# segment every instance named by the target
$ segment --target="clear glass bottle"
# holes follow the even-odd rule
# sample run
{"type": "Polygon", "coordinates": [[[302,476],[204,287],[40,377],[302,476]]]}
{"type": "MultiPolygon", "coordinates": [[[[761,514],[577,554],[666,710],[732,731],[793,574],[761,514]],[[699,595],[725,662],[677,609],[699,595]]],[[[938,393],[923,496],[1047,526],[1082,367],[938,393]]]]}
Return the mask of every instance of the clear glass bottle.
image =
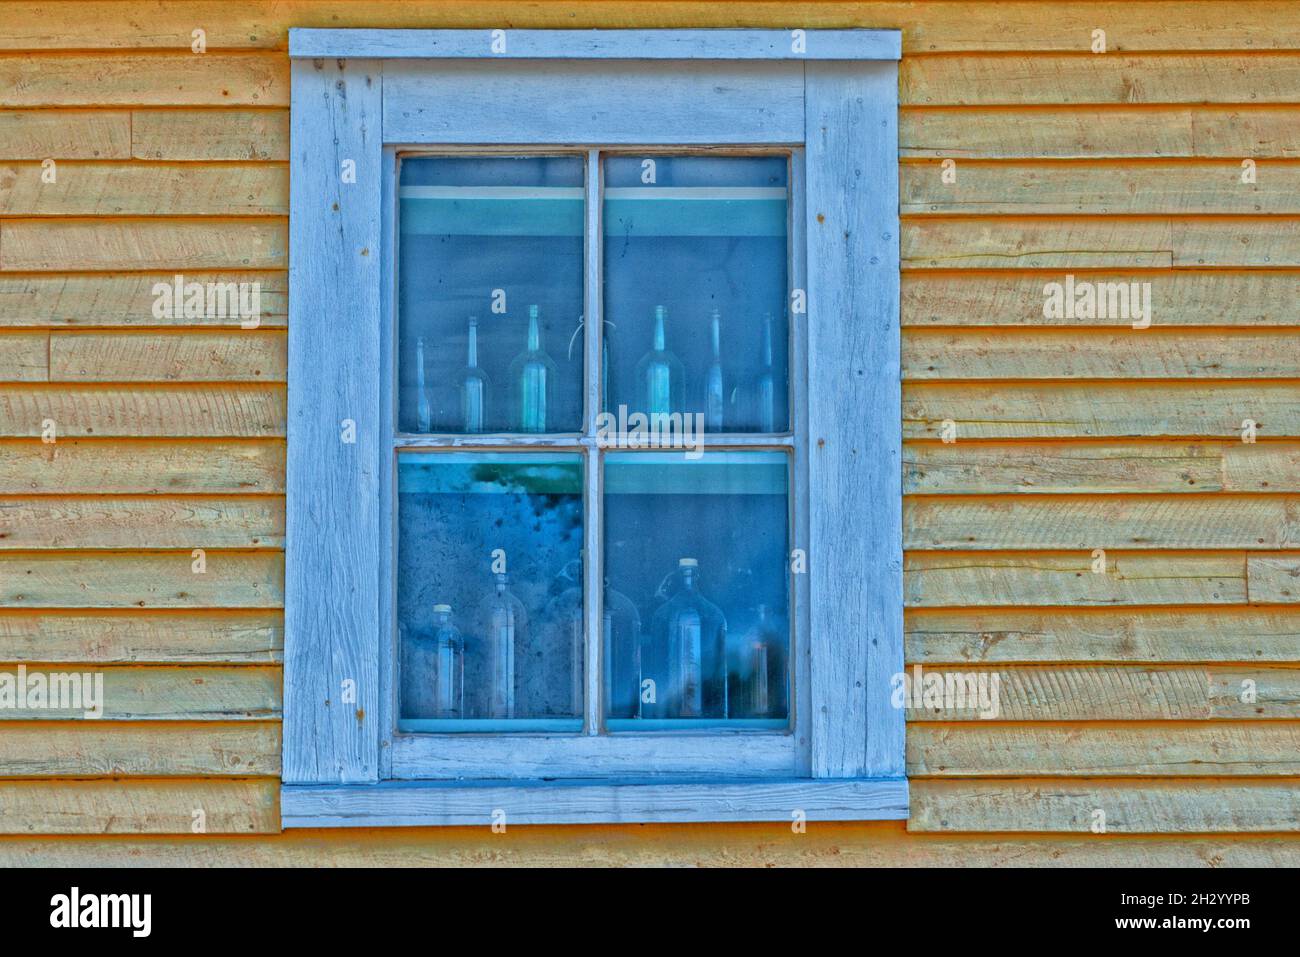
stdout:
{"type": "Polygon", "coordinates": [[[725,718],[728,712],[727,701],[726,622],[723,612],[697,591],[698,561],[693,558],[681,558],[679,564],[680,587],[674,596],[656,611],[652,623],[652,638],[668,681],[668,689],[658,688],[667,717],[696,718],[725,718]]]}
{"type": "Polygon", "coordinates": [[[770,606],[761,603],[758,607],[759,618],[746,633],[739,647],[739,685],[730,699],[733,706],[732,717],[783,718],[787,716],[787,655],[788,629],[783,621],[773,614],[770,606]]]}
{"type": "Polygon", "coordinates": [[[607,703],[607,715],[612,718],[633,718],[641,716],[642,645],[641,618],[633,602],[606,582],[603,597],[602,635],[605,652],[605,684],[607,703]]]}
{"type": "Polygon", "coordinates": [[[641,358],[636,367],[635,377],[644,407],[641,411],[648,415],[669,414],[682,411],[683,367],[679,359],[666,348],[666,308],[662,305],[656,305],[652,349],[641,358]]]}
{"type": "Polygon", "coordinates": [[[705,402],[705,424],[708,431],[721,432],[723,428],[724,390],[720,351],[720,312],[716,308],[712,310],[710,327],[711,361],[706,373],[705,402]]]}
{"type": "Polygon", "coordinates": [[[764,320],[760,371],[756,388],[756,424],[760,432],[772,434],[775,430],[775,389],[773,367],[773,314],[768,311],[764,320]]]}
{"type": "Polygon", "coordinates": [[[566,654],[568,661],[564,695],[547,694],[548,713],[552,711],[568,716],[582,715],[585,697],[584,686],[585,635],[583,617],[583,594],[581,562],[576,560],[567,564],[561,572],[559,578],[571,584],[549,601],[544,614],[547,626],[553,632],[547,648],[554,654],[566,654]]]}
{"type": "Polygon", "coordinates": [[[451,607],[445,604],[436,604],[433,608],[433,624],[430,630],[401,631],[403,653],[401,678],[402,684],[401,710],[403,718],[460,718],[464,716],[463,699],[464,673],[464,646],[461,634],[451,621],[451,607]]]}
{"type": "Polygon", "coordinates": [[[479,433],[484,431],[484,426],[489,380],[478,364],[477,317],[470,316],[468,320],[467,347],[467,364],[463,374],[461,392],[461,401],[463,428],[466,433],[479,433]]]}
{"type": "Polygon", "coordinates": [[[424,340],[421,336],[417,341],[416,357],[417,391],[417,428],[420,433],[427,433],[431,431],[432,415],[432,406],[430,396],[426,384],[426,377],[424,347],[424,340]]]}
{"type": "Polygon", "coordinates": [[[540,433],[547,430],[548,416],[554,405],[554,391],[556,375],[556,365],[542,348],[538,305],[529,305],[529,318],[526,349],[512,361],[509,374],[514,396],[514,405],[517,427],[522,432],[540,433]]]}
{"type": "Polygon", "coordinates": [[[517,693],[518,677],[516,663],[520,649],[527,646],[528,626],[527,615],[522,603],[509,589],[509,578],[506,573],[496,574],[495,592],[484,602],[481,614],[488,666],[489,685],[488,716],[494,718],[515,718],[517,713],[517,693]]]}

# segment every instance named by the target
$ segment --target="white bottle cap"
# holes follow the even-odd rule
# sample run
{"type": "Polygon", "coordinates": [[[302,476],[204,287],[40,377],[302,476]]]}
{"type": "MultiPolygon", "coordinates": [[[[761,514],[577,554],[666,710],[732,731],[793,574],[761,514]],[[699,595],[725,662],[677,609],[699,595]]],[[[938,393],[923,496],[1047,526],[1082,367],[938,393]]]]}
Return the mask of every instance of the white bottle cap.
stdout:
{"type": "Polygon", "coordinates": [[[432,610],[436,613],[449,613],[451,610],[451,606],[447,604],[435,604],[432,610]]]}
{"type": "Polygon", "coordinates": [[[679,566],[684,568],[688,567],[693,568],[698,567],[698,561],[693,558],[681,558],[679,561],[679,566]]]}

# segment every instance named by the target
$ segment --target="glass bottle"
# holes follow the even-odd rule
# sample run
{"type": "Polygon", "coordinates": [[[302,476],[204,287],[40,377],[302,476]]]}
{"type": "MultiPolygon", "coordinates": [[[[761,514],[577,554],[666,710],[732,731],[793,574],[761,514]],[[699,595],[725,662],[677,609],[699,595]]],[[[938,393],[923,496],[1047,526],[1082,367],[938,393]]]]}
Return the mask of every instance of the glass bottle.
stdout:
{"type": "Polygon", "coordinates": [[[787,714],[787,682],[786,646],[788,638],[788,629],[767,604],[760,604],[758,608],[759,618],[746,634],[741,644],[739,678],[741,687],[733,698],[733,712],[735,716],[761,718],[784,718],[787,714]]]}
{"type": "Polygon", "coordinates": [[[494,718],[515,718],[517,710],[517,678],[516,663],[518,650],[527,646],[528,625],[526,612],[522,603],[508,588],[509,578],[506,573],[496,574],[495,592],[485,601],[482,615],[490,681],[489,692],[488,716],[494,718]]]}
{"type": "Polygon", "coordinates": [[[431,432],[432,412],[432,406],[428,390],[426,386],[426,378],[424,348],[424,340],[421,336],[417,341],[416,359],[417,389],[417,428],[419,433],[427,433],[431,432]]]}
{"type": "Polygon", "coordinates": [[[652,624],[652,638],[661,660],[665,660],[668,689],[658,689],[666,708],[667,716],[687,718],[723,718],[727,716],[726,622],[723,612],[698,592],[696,581],[699,563],[693,558],[683,558],[678,561],[680,586],[674,596],[656,611],[652,624]]]}
{"type": "Polygon", "coordinates": [[[773,369],[773,317],[769,311],[765,317],[763,331],[761,366],[756,389],[757,417],[757,427],[760,432],[772,434],[775,430],[775,389],[773,369]]]}
{"type": "Polygon", "coordinates": [[[526,349],[513,360],[509,373],[514,393],[514,405],[518,430],[524,432],[540,433],[547,430],[549,410],[552,406],[557,367],[542,348],[538,306],[532,303],[529,307],[529,318],[526,349]]]}
{"type": "Polygon", "coordinates": [[[723,430],[724,391],[720,351],[720,316],[719,309],[712,309],[710,330],[712,359],[706,374],[705,407],[705,419],[707,431],[718,432],[723,430]]]}
{"type": "Polygon", "coordinates": [[[469,317],[467,341],[467,364],[463,376],[461,395],[462,416],[464,431],[468,433],[479,433],[484,431],[484,421],[489,381],[486,375],[478,366],[477,317],[469,317]]]}
{"type": "Polygon", "coordinates": [[[548,711],[570,716],[583,714],[585,641],[583,614],[583,595],[581,562],[577,560],[566,564],[559,577],[572,583],[548,602],[544,615],[553,636],[547,647],[551,654],[568,656],[563,695],[547,694],[548,711]]]}
{"type": "Polygon", "coordinates": [[[641,682],[642,678],[641,645],[642,640],[640,615],[630,599],[610,586],[607,579],[603,594],[602,637],[605,653],[605,684],[609,718],[633,718],[641,716],[641,682]]]}
{"type": "Polygon", "coordinates": [[[459,718],[464,715],[463,696],[464,645],[460,631],[451,623],[451,607],[446,604],[436,604],[434,608],[434,620],[433,641],[435,657],[434,702],[435,717],[444,718],[459,718]]]}
{"type": "Polygon", "coordinates": [[[636,367],[635,379],[641,392],[640,396],[644,404],[644,411],[647,415],[668,414],[682,409],[683,367],[678,358],[665,347],[665,332],[666,308],[662,305],[656,305],[652,349],[641,358],[636,367]]]}

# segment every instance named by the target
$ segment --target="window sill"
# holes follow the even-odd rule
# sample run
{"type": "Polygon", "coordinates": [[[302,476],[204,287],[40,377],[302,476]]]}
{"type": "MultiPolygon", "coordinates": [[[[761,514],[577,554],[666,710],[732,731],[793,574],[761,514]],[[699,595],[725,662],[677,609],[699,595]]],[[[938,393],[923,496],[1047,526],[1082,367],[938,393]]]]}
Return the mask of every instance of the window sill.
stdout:
{"type": "Polygon", "coordinates": [[[908,781],[900,778],[868,779],[775,779],[677,782],[647,781],[489,781],[420,782],[394,781],[370,785],[285,785],[280,789],[283,828],[317,827],[464,826],[546,824],[575,824],[792,821],[800,811],[808,821],[906,820],[908,816],[908,781]]]}

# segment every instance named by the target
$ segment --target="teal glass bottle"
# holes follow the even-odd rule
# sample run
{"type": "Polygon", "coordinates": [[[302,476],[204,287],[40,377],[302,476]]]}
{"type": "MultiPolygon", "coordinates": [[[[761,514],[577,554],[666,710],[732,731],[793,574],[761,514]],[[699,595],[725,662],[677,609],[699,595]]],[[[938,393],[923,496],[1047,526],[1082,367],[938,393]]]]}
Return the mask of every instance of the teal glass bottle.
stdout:
{"type": "Polygon", "coordinates": [[[681,558],[679,562],[679,587],[675,595],[657,610],[652,621],[651,634],[661,673],[667,677],[668,688],[658,688],[665,716],[684,718],[726,718],[728,713],[726,642],[727,625],[723,612],[699,593],[697,584],[698,562],[693,558],[681,558]]]}
{"type": "Polygon", "coordinates": [[[538,305],[529,305],[529,317],[526,348],[511,364],[509,374],[514,394],[514,406],[518,431],[538,433],[547,431],[548,416],[554,405],[556,366],[542,348],[538,305]]]}
{"type": "Polygon", "coordinates": [[[658,304],[655,308],[654,330],[651,350],[640,359],[636,367],[635,379],[640,390],[640,398],[643,404],[641,411],[648,415],[669,414],[682,411],[683,367],[679,359],[671,352],[666,349],[666,307],[658,304]]]}
{"type": "Polygon", "coordinates": [[[720,314],[717,308],[712,310],[710,325],[711,360],[706,373],[705,402],[705,423],[708,431],[719,432],[723,430],[724,389],[720,350],[720,314]]]}
{"type": "Polygon", "coordinates": [[[429,392],[426,385],[426,378],[424,340],[421,336],[417,339],[416,358],[417,392],[417,428],[420,433],[427,433],[431,431],[432,417],[432,407],[429,392]]]}
{"type": "Polygon", "coordinates": [[[462,377],[461,402],[463,428],[466,433],[479,433],[484,431],[484,424],[489,382],[488,378],[478,364],[477,317],[470,317],[468,321],[467,342],[467,363],[462,377]]]}

